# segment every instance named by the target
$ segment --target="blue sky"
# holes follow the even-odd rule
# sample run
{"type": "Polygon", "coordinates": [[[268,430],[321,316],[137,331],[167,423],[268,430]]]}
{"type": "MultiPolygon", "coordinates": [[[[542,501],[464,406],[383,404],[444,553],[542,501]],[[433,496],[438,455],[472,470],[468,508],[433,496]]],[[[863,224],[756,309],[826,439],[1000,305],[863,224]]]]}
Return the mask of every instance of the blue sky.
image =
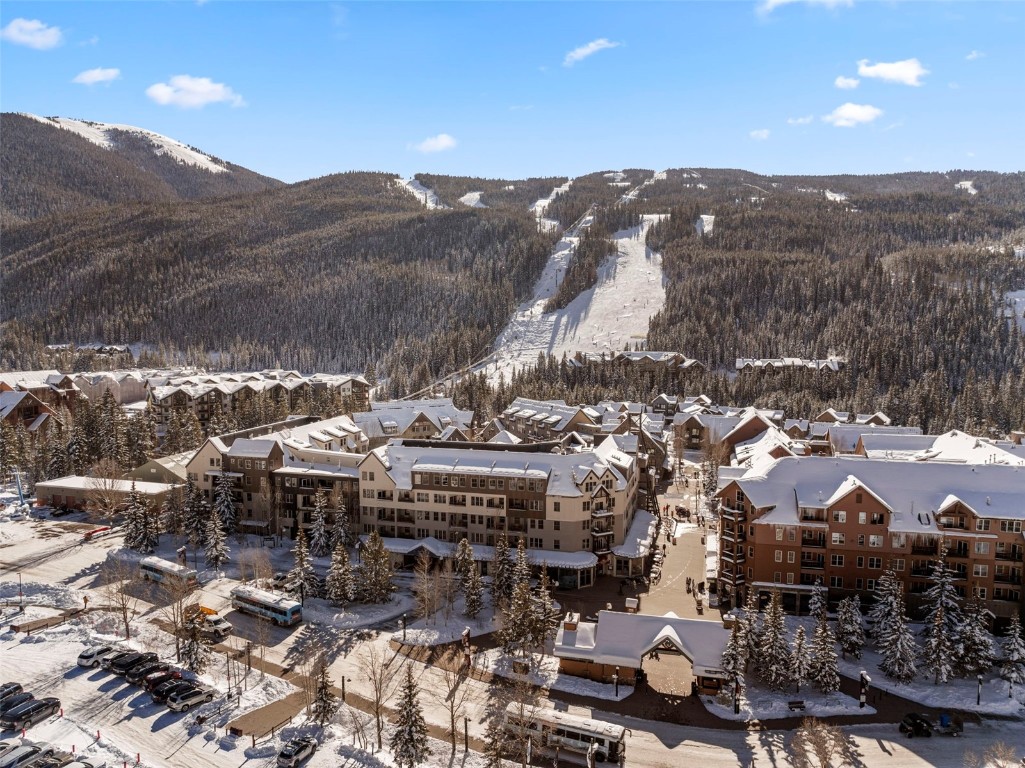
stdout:
{"type": "Polygon", "coordinates": [[[643,3],[560,3],[98,2],[28,3],[5,0],[0,10],[0,109],[135,125],[162,133],[267,175],[290,182],[352,169],[519,178],[535,175],[570,175],[627,167],[736,167],[764,173],[865,173],[962,168],[1013,171],[1025,169],[1025,4],[995,2],[863,2],[857,0],[643,3]]]}

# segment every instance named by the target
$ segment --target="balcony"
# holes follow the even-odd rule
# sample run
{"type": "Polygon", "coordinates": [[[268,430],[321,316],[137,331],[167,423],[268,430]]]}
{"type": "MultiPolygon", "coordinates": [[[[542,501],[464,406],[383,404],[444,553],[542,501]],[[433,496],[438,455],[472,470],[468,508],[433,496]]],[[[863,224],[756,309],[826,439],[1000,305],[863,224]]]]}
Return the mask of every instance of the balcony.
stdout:
{"type": "Polygon", "coordinates": [[[525,521],[510,521],[508,524],[507,529],[509,532],[513,532],[524,533],[527,531],[527,525],[525,521]]]}
{"type": "Polygon", "coordinates": [[[801,542],[801,547],[822,548],[826,548],[826,539],[823,535],[822,537],[802,537],[801,542]]]}
{"type": "Polygon", "coordinates": [[[522,500],[510,499],[508,505],[508,509],[511,511],[527,511],[527,505],[526,501],[522,500]]]}
{"type": "Polygon", "coordinates": [[[818,557],[820,558],[808,559],[802,558],[800,565],[802,570],[824,570],[824,557],[818,557]]]}
{"type": "Polygon", "coordinates": [[[723,539],[738,543],[746,542],[746,535],[743,530],[738,530],[731,528],[724,527],[721,534],[723,539]]]}
{"type": "Polygon", "coordinates": [[[1013,584],[1018,585],[1022,584],[1022,577],[1021,573],[999,574],[999,573],[994,576],[994,581],[998,583],[1013,584]]]}
{"type": "Polygon", "coordinates": [[[591,532],[592,536],[611,536],[614,534],[614,530],[610,527],[606,528],[592,528],[591,532]]]}
{"type": "Polygon", "coordinates": [[[746,560],[745,554],[742,549],[738,552],[734,552],[727,550],[723,550],[721,554],[721,559],[728,562],[738,564],[744,563],[746,560]]]}
{"type": "Polygon", "coordinates": [[[1013,550],[1009,552],[996,552],[995,557],[998,560],[1006,561],[1023,562],[1023,554],[1022,550],[1013,550]]]}
{"type": "Polygon", "coordinates": [[[400,492],[396,500],[396,501],[406,503],[411,503],[415,500],[412,494],[408,492],[400,492]]]}
{"type": "Polygon", "coordinates": [[[611,552],[611,544],[609,539],[596,539],[592,546],[592,552],[595,554],[607,554],[611,552]]]}
{"type": "Polygon", "coordinates": [[[486,503],[486,508],[491,509],[505,509],[505,499],[488,499],[486,503]]]}
{"type": "Polygon", "coordinates": [[[970,557],[970,551],[966,548],[963,549],[959,548],[958,549],[954,549],[947,552],[947,559],[965,559],[970,557]]]}
{"type": "Polygon", "coordinates": [[[466,495],[453,495],[449,497],[449,505],[454,506],[465,507],[467,502],[466,501],[466,495]]]}
{"type": "Polygon", "coordinates": [[[933,543],[932,545],[913,545],[911,548],[911,555],[928,556],[934,557],[938,556],[938,547],[933,543]]]}
{"type": "Polygon", "coordinates": [[[803,512],[800,517],[800,522],[823,523],[828,522],[825,512],[803,512]]]}
{"type": "Polygon", "coordinates": [[[734,586],[738,586],[745,583],[745,578],[742,572],[735,574],[731,571],[723,570],[719,575],[720,580],[724,581],[734,586]]]}
{"type": "Polygon", "coordinates": [[[414,533],[411,529],[405,528],[400,528],[396,537],[396,538],[403,539],[415,539],[416,537],[414,533]]]}
{"type": "Polygon", "coordinates": [[[912,567],[910,570],[910,575],[913,577],[929,577],[932,572],[932,567],[912,567]]]}
{"type": "Polygon", "coordinates": [[[376,500],[386,500],[390,501],[393,500],[393,491],[387,491],[379,490],[376,494],[376,500]]]}
{"type": "Polygon", "coordinates": [[[962,581],[967,580],[968,576],[967,570],[955,569],[952,572],[952,579],[956,581],[962,581]]]}
{"type": "Polygon", "coordinates": [[[450,527],[455,528],[468,528],[468,520],[466,516],[462,516],[450,515],[449,522],[450,527]]]}
{"type": "Polygon", "coordinates": [[[732,517],[746,517],[746,504],[741,503],[736,506],[738,507],[732,507],[724,502],[721,505],[721,510],[723,514],[732,517]]]}
{"type": "Polygon", "coordinates": [[[396,513],[392,510],[387,511],[383,510],[378,510],[377,520],[379,521],[396,522],[396,513]]]}
{"type": "Polygon", "coordinates": [[[401,524],[409,525],[413,525],[415,522],[415,518],[413,514],[409,512],[403,511],[399,511],[397,517],[397,522],[401,524]]]}
{"type": "Polygon", "coordinates": [[[598,507],[592,510],[592,518],[605,518],[610,517],[614,515],[614,511],[610,508],[598,507]]]}

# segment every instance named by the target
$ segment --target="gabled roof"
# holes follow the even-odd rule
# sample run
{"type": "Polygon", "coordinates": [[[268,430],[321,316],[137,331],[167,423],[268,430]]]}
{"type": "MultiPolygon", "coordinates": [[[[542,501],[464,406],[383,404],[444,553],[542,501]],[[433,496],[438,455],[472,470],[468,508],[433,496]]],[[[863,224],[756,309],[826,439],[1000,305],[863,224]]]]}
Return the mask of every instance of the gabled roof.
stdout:
{"type": "Polygon", "coordinates": [[[232,457],[257,458],[266,458],[270,456],[277,444],[273,439],[251,439],[241,438],[234,441],[226,454],[232,457]]]}

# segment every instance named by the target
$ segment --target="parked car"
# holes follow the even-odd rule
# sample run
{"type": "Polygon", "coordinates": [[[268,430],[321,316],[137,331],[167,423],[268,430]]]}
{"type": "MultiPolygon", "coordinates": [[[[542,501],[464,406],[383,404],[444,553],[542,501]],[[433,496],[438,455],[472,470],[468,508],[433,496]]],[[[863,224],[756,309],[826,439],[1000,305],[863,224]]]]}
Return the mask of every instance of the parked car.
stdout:
{"type": "Polygon", "coordinates": [[[16,737],[12,738],[0,739],[0,759],[17,749],[25,745],[21,738],[16,737]]]}
{"type": "Polygon", "coordinates": [[[97,645],[83,651],[79,656],[77,662],[79,666],[90,668],[98,666],[103,656],[108,654],[115,649],[109,645],[97,645]]]}
{"type": "Polygon", "coordinates": [[[313,755],[317,748],[317,742],[314,737],[305,736],[291,739],[282,747],[277,757],[277,765],[280,768],[294,768],[301,762],[313,755]]]}
{"type": "Polygon", "coordinates": [[[0,703],[1,703],[10,697],[23,692],[23,688],[20,683],[12,682],[8,682],[0,686],[0,703]]]}
{"type": "Polygon", "coordinates": [[[169,668],[164,671],[152,673],[146,676],[143,681],[143,685],[147,691],[151,692],[156,689],[159,685],[169,681],[175,681],[181,678],[181,671],[173,668],[169,668]]]}
{"type": "Polygon", "coordinates": [[[105,761],[95,757],[78,757],[76,760],[63,767],[66,768],[106,768],[107,764],[105,761]]]}
{"type": "Polygon", "coordinates": [[[193,683],[182,680],[170,680],[156,687],[151,693],[154,700],[158,703],[162,703],[166,702],[169,696],[175,693],[182,692],[196,687],[193,683]]]}
{"type": "Polygon", "coordinates": [[[114,662],[136,653],[133,651],[115,648],[108,653],[100,657],[100,666],[104,669],[109,669],[114,662]]]}
{"type": "Polygon", "coordinates": [[[32,693],[23,691],[7,698],[0,704],[0,716],[11,710],[28,702],[35,698],[32,693]]]}
{"type": "Polygon", "coordinates": [[[165,671],[171,667],[167,662],[152,661],[140,663],[129,669],[125,676],[127,681],[132,684],[140,685],[148,675],[165,671]]]}
{"type": "Polygon", "coordinates": [[[188,690],[184,690],[170,695],[167,700],[168,707],[174,711],[187,712],[191,707],[212,701],[215,695],[215,690],[208,688],[195,686],[188,690]]]}
{"type": "Polygon", "coordinates": [[[33,744],[19,747],[13,751],[0,758],[0,768],[23,768],[53,753],[53,748],[48,745],[43,745],[33,744]]]}
{"type": "Polygon", "coordinates": [[[12,729],[20,729],[27,728],[51,716],[59,711],[61,707],[61,703],[59,699],[51,697],[30,701],[5,713],[0,720],[3,726],[12,729]]]}
{"type": "Polygon", "coordinates": [[[124,675],[134,667],[140,664],[156,662],[158,659],[157,653],[148,652],[134,654],[115,661],[111,664],[110,670],[116,674],[120,675],[124,675]]]}
{"type": "Polygon", "coordinates": [[[932,735],[933,725],[927,718],[920,714],[914,713],[909,713],[904,716],[899,726],[899,730],[909,738],[916,736],[923,736],[928,737],[932,735]]]}

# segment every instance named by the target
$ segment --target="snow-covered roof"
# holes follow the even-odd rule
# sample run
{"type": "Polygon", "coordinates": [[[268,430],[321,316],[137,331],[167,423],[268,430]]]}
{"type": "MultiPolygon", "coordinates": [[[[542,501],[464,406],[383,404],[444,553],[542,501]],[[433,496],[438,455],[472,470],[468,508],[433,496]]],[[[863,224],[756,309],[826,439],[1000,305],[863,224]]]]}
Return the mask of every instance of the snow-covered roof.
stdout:
{"type": "Polygon", "coordinates": [[[757,370],[769,370],[787,368],[803,368],[815,370],[826,370],[837,371],[846,363],[845,359],[837,357],[829,357],[825,359],[807,359],[796,357],[780,357],[778,358],[736,358],[735,363],[736,370],[741,370],[745,368],[751,368],[757,370]]]}
{"type": "Polygon", "coordinates": [[[875,433],[862,435],[860,440],[868,458],[889,459],[908,459],[922,451],[932,448],[937,435],[880,434],[875,433]]]}
{"type": "Polygon", "coordinates": [[[112,479],[100,479],[92,477],[74,475],[43,481],[36,483],[36,489],[37,495],[59,493],[66,491],[88,491],[101,489],[126,494],[130,492],[134,483],[135,490],[143,495],[153,495],[172,490],[179,485],[134,480],[112,479]]]}
{"type": "Polygon", "coordinates": [[[227,455],[232,457],[253,458],[267,458],[271,453],[277,444],[275,440],[271,439],[253,439],[239,438],[234,441],[228,450],[227,455]]]}
{"type": "Polygon", "coordinates": [[[402,401],[376,402],[371,405],[372,411],[353,413],[354,423],[370,438],[388,437],[404,433],[416,419],[422,416],[428,419],[439,432],[450,426],[454,426],[460,429],[467,429],[473,420],[473,412],[459,409],[454,404],[451,398],[426,399],[402,401]]]}
{"type": "Polygon", "coordinates": [[[972,464],[1001,464],[1011,466],[1025,466],[1025,446],[1003,441],[998,443],[955,430],[933,438],[932,444],[909,456],[913,461],[931,461],[954,462],[972,464]]]}
{"type": "MultiPolygon", "coordinates": [[[[568,551],[528,548],[526,551],[528,559],[532,564],[577,570],[589,569],[597,564],[597,556],[589,552],[581,551],[568,551]]],[[[425,548],[435,556],[441,558],[452,557],[455,553],[456,545],[448,542],[444,542],[432,537],[426,537],[422,539],[411,539],[382,537],[383,547],[393,554],[410,554],[421,548],[425,548]]],[[[476,544],[472,544],[473,557],[477,562],[492,561],[495,555],[495,547],[476,544]]],[[[509,559],[514,559],[516,555],[516,548],[509,548],[509,559]]],[[[364,534],[359,537],[364,543],[370,537],[364,534]]]]}
{"type": "Polygon", "coordinates": [[[668,640],[691,660],[696,674],[721,674],[721,658],[730,634],[720,622],[681,618],[670,612],[663,616],[602,610],[599,614],[597,623],[578,621],[576,630],[566,630],[564,622],[557,632],[553,652],[556,657],[589,660],[611,666],[615,665],[631,668],[639,668],[643,655],[668,640]]]}
{"type": "Polygon", "coordinates": [[[517,436],[508,431],[503,429],[496,433],[488,442],[498,444],[509,444],[514,445],[522,443],[522,440],[517,436]]]}
{"type": "Polygon", "coordinates": [[[891,434],[920,435],[923,431],[918,427],[864,425],[854,424],[831,424],[828,429],[828,437],[834,454],[849,454],[855,451],[858,441],[863,435],[874,434],[891,434]]]}
{"type": "Polygon", "coordinates": [[[553,431],[561,431],[567,429],[571,421],[582,413],[589,422],[596,423],[599,416],[598,412],[584,406],[568,406],[563,400],[541,401],[524,398],[517,398],[502,414],[503,418],[513,421],[544,421],[553,431]]]}
{"type": "Polygon", "coordinates": [[[612,548],[612,552],[619,557],[630,558],[644,557],[649,553],[652,546],[655,534],[657,519],[653,514],[639,508],[635,513],[634,518],[626,535],[623,544],[612,548]]]}
{"type": "Polygon", "coordinates": [[[0,382],[14,388],[22,388],[26,389],[46,387],[51,383],[51,377],[55,376],[59,378],[63,376],[59,371],[51,369],[46,370],[24,371],[13,371],[0,373],[0,382]]]}

